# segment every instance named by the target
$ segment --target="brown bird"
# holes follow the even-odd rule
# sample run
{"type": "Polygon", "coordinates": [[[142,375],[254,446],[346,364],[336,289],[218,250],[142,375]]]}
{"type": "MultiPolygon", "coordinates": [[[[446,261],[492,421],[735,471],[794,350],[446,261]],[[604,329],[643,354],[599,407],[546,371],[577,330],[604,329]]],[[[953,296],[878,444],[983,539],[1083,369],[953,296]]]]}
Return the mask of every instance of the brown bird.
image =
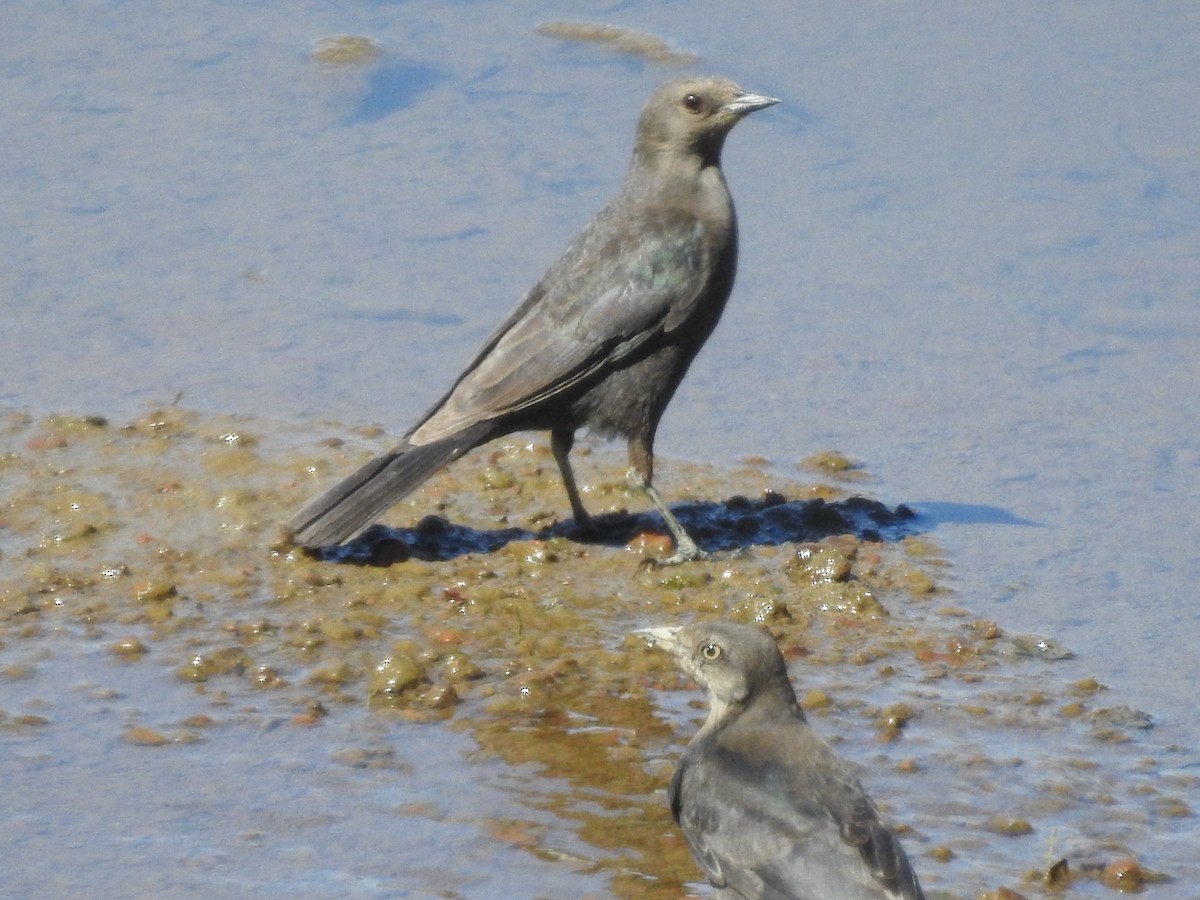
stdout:
{"type": "Polygon", "coordinates": [[[442,467],[480,444],[515,431],[547,429],[577,526],[590,525],[568,460],[577,429],[585,427],[603,436],[628,440],[629,484],[645,492],[664,519],[677,547],[671,562],[704,556],[653,487],[653,443],[659,420],[698,351],[715,328],[733,286],[737,254],[737,227],[731,198],[719,164],[725,137],[745,115],[779,102],[773,98],[747,92],[722,78],[704,77],[671,81],[652,93],[639,119],[631,165],[619,193],[595,216],[484,345],[444,397],[424,415],[393,450],[369,462],[299,511],[287,525],[295,542],[308,548],[337,544],[357,536],[378,516],[442,467]]]}
{"type": "Polygon", "coordinates": [[[757,627],[719,621],[682,627],[645,628],[634,632],[669,652],[682,670],[706,690],[710,708],[707,719],[687,747],[669,784],[669,800],[674,819],[682,828],[691,851],[719,897],[752,900],[923,900],[924,894],[897,837],[883,821],[849,765],[812,731],[796,698],[782,654],[772,637],[757,627]]]}

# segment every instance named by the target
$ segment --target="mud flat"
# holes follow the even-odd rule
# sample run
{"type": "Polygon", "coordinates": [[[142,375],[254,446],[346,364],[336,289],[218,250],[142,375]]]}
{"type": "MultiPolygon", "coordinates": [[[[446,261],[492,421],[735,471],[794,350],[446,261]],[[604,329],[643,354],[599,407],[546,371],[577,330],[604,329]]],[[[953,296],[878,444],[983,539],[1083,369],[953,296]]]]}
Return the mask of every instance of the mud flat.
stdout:
{"type": "Polygon", "coordinates": [[[510,860],[529,896],[676,897],[699,877],[666,810],[665,785],[700,712],[700,694],[628,633],[632,628],[720,616],[764,623],[781,642],[814,727],[863,766],[864,782],[897,823],[931,896],[964,897],[1003,888],[1025,895],[1103,896],[1120,889],[1177,897],[1170,852],[1145,853],[1189,808],[1197,778],[1172,768],[1176,749],[1156,745],[1151,717],[1115,702],[1058,635],[1016,635],[972,615],[970,598],[955,594],[953,567],[914,514],[870,499],[871,478],[835,453],[819,455],[790,483],[762,459],[727,470],[662,460],[659,487],[712,557],[677,568],[656,565],[671,549],[645,499],[626,490],[620,453],[583,447],[576,468],[600,533],[577,540],[554,463],[543,441],[514,439],[474,451],[389,513],[370,539],[317,559],[288,547],[278,524],[314,492],[388,444],[381,432],[325,423],[300,427],[165,407],[127,423],[94,416],[0,414],[0,740],[23,852],[8,879],[16,890],[93,884],[95,857],[112,860],[111,883],[139,892],[232,883],[320,896],[333,870],[341,881],[456,898],[497,887],[510,860]],[[172,841],[166,854],[131,851],[129,836],[165,829],[172,841]],[[197,795],[212,818],[163,818],[163,810],[197,795]],[[243,784],[259,779],[281,792],[278,810],[243,784]],[[56,840],[85,849],[63,861],[48,858],[56,840]],[[88,805],[115,796],[100,825],[88,805]],[[362,839],[328,840],[333,826],[362,839]],[[471,848],[438,837],[460,832],[471,848]],[[347,805],[326,794],[339,783],[347,805]]]}

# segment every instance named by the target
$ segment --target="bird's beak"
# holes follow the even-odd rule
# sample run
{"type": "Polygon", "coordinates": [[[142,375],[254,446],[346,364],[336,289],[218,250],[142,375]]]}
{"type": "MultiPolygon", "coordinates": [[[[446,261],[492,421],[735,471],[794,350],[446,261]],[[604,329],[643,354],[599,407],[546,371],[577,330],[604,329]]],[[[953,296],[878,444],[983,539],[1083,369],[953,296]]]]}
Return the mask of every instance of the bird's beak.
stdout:
{"type": "Polygon", "coordinates": [[[750,113],[779,103],[778,99],[769,96],[740,91],[734,98],[723,106],[723,110],[730,112],[740,117],[750,113]]]}
{"type": "Polygon", "coordinates": [[[669,651],[678,644],[678,633],[682,627],[652,627],[635,629],[632,633],[646,640],[649,646],[660,646],[664,649],[669,651]]]}

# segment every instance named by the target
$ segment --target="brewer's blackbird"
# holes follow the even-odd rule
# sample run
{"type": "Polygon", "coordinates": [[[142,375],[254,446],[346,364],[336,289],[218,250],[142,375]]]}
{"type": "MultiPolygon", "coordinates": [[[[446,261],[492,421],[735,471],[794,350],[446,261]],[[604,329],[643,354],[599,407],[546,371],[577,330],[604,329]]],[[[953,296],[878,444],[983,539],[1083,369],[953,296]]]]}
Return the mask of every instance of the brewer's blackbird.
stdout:
{"type": "Polygon", "coordinates": [[[683,830],[691,852],[720,897],[783,900],[918,900],[925,896],[894,832],[884,823],[851,769],[811,730],[790,683],[782,654],[771,636],[756,627],[732,623],[703,623],[684,627],[646,628],[635,632],[671,653],[681,668],[706,690],[710,708],[706,721],[688,745],[670,781],[669,797],[672,814],[683,830]]]}
{"type": "Polygon", "coordinates": [[[693,358],[716,326],[734,282],[737,250],[736,223],[730,195],[719,165],[724,140],[733,126],[747,114],[779,102],[774,98],[746,92],[726,79],[709,77],[675,80],[660,87],[650,96],[639,119],[631,165],[619,193],[594,217],[483,346],[446,395],[427,412],[392,451],[374,459],[303,508],[287,525],[294,542],[309,548],[340,543],[359,534],[371,521],[442,467],[482,443],[519,430],[548,430],[577,526],[589,524],[567,457],[578,429],[586,427],[603,436],[628,439],[629,484],[644,491],[662,515],[676,542],[675,562],[703,555],[653,487],[653,443],[658,422],[693,358]]]}

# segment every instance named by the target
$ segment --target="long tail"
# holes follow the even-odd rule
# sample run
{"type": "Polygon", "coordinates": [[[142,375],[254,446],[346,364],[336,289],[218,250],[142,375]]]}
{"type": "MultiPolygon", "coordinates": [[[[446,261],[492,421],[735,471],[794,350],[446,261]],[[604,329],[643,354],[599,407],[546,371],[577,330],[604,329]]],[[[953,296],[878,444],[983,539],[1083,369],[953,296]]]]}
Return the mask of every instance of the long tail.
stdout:
{"type": "Polygon", "coordinates": [[[403,445],[370,461],[300,510],[286,526],[296,544],[309,548],[337,545],[354,537],[371,524],[374,519],[417,487],[438,470],[488,439],[490,430],[484,422],[451,437],[425,445],[403,445]]]}

